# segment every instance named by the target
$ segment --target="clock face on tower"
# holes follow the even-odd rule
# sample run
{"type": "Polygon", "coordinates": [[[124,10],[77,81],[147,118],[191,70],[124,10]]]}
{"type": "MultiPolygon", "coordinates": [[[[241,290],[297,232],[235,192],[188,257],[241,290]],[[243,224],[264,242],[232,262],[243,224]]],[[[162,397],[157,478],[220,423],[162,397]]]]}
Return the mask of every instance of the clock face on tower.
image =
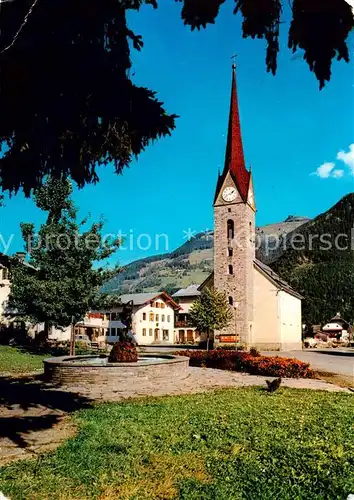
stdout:
{"type": "Polygon", "coordinates": [[[237,192],[235,188],[233,187],[226,187],[223,191],[222,196],[223,200],[227,202],[231,202],[235,200],[237,196],[237,192]]]}

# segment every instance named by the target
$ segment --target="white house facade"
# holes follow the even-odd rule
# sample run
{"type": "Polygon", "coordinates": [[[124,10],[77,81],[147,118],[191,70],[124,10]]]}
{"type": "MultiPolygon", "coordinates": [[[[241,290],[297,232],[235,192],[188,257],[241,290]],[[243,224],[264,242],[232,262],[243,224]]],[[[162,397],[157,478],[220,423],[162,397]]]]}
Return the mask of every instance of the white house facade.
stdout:
{"type": "Polygon", "coordinates": [[[199,285],[193,284],[184,289],[181,289],[176,292],[172,296],[180,306],[180,310],[177,311],[175,315],[175,332],[176,342],[181,344],[188,343],[196,343],[200,341],[200,335],[195,328],[191,327],[189,321],[189,316],[190,310],[193,304],[199,297],[201,293],[199,290],[199,285]]]}
{"type": "Polygon", "coordinates": [[[124,318],[128,314],[132,332],[136,341],[139,345],[160,344],[174,344],[176,340],[174,330],[174,321],[175,311],[179,311],[180,307],[166,292],[157,293],[147,293],[125,294],[119,297],[121,304],[108,310],[94,311],[90,312],[82,323],[77,324],[77,328],[83,327],[93,341],[113,343],[119,339],[121,333],[127,330],[124,318]]]}

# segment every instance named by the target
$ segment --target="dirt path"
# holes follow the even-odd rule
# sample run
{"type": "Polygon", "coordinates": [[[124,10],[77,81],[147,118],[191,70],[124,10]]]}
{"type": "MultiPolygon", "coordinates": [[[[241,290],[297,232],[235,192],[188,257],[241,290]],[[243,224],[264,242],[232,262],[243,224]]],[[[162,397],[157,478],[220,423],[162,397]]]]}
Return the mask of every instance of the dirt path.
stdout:
{"type": "MultiPolygon", "coordinates": [[[[143,379],[139,385],[130,386],[128,381],[126,386],[113,390],[101,385],[56,387],[41,381],[39,376],[11,378],[12,377],[0,377],[0,466],[14,459],[34,457],[43,452],[54,449],[63,441],[75,433],[75,429],[68,414],[80,408],[88,408],[96,402],[111,401],[117,401],[131,397],[174,395],[203,392],[223,387],[265,386],[266,377],[254,376],[238,373],[211,369],[195,368],[189,368],[186,378],[160,382],[143,379]]],[[[286,387],[331,391],[339,391],[348,392],[347,390],[320,380],[300,379],[284,379],[282,385],[286,387]]]]}

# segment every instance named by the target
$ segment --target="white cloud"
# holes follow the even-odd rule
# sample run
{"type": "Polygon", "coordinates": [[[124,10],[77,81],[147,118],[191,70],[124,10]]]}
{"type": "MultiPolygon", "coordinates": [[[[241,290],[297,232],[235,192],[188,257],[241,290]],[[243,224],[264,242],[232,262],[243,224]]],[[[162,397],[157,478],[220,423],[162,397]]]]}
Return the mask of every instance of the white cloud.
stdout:
{"type": "Polygon", "coordinates": [[[344,170],[338,169],[336,169],[332,171],[332,175],[330,175],[334,178],[342,178],[344,175],[344,170]]]}
{"type": "MultiPolygon", "coordinates": [[[[317,170],[310,175],[315,175],[323,179],[333,178],[338,179],[345,177],[346,170],[342,168],[336,168],[337,166],[335,162],[326,162],[316,169],[317,170]]],[[[342,150],[337,153],[336,159],[342,161],[349,170],[352,176],[354,176],[354,143],[349,145],[349,149],[347,152],[342,150]]]]}
{"type": "Polygon", "coordinates": [[[341,151],[337,154],[337,159],[342,161],[348,166],[350,170],[352,175],[354,176],[354,143],[349,146],[349,152],[341,151]]]}
{"type": "Polygon", "coordinates": [[[327,178],[331,177],[331,174],[335,167],[335,163],[324,163],[324,164],[317,168],[317,170],[312,174],[316,175],[321,178],[327,178]]]}

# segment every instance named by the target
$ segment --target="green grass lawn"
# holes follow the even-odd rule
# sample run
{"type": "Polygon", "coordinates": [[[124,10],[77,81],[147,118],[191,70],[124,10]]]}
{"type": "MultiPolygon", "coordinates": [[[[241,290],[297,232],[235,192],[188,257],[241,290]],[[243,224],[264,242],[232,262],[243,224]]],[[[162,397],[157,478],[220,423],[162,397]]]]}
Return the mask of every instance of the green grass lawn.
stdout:
{"type": "Polygon", "coordinates": [[[119,404],[104,404],[77,413],[74,417],[79,429],[76,437],[66,442],[55,452],[33,461],[19,461],[0,470],[0,489],[13,500],[98,499],[199,499],[228,500],[241,499],[258,500],[331,499],[345,500],[354,489],[354,400],[353,395],[284,389],[270,396],[259,388],[243,388],[198,395],[131,401],[119,404]]]}
{"type": "Polygon", "coordinates": [[[9,373],[16,374],[32,372],[43,368],[43,359],[50,357],[47,355],[39,354],[33,354],[25,352],[25,351],[15,347],[5,346],[0,345],[0,373],[9,373]]]}

